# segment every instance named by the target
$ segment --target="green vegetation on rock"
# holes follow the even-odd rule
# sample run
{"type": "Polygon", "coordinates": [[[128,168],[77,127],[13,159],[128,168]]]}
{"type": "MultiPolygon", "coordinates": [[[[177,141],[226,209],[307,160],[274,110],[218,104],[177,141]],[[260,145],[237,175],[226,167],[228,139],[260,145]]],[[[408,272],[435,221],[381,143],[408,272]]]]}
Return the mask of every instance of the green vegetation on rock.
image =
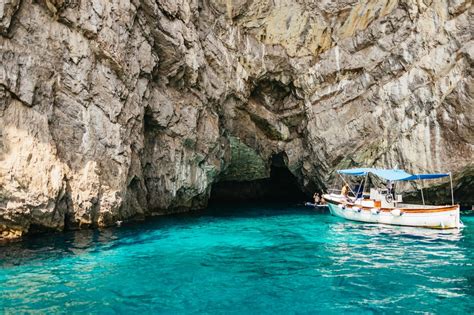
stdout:
{"type": "Polygon", "coordinates": [[[230,136],[229,138],[231,150],[231,161],[229,167],[224,172],[219,181],[249,181],[259,179],[267,178],[270,176],[268,167],[267,167],[265,162],[257,152],[242,142],[238,138],[230,136]]]}

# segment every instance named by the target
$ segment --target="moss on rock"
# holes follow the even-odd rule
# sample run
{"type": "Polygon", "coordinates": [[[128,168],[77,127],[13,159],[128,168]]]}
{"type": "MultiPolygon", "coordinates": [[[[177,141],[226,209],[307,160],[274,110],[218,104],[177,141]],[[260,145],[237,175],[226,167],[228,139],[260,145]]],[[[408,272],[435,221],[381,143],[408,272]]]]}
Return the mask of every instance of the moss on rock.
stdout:
{"type": "Polygon", "coordinates": [[[265,162],[259,154],[253,149],[242,142],[238,138],[230,136],[229,139],[231,150],[231,159],[229,167],[224,171],[220,178],[220,181],[248,181],[266,178],[270,176],[269,168],[267,166],[265,162]]]}

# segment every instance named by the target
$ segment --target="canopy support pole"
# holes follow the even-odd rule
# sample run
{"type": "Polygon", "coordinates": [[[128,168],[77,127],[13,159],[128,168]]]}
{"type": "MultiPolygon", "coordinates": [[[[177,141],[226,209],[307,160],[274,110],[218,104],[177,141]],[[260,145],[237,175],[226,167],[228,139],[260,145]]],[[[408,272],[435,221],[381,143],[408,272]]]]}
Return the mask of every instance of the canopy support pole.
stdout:
{"type": "Polygon", "coordinates": [[[423,204],[424,205],[425,205],[425,201],[423,191],[423,180],[421,180],[421,193],[423,204]]]}
{"type": "Polygon", "coordinates": [[[454,205],[454,196],[453,189],[452,176],[451,172],[449,172],[450,182],[451,193],[452,205],[454,205]]]}
{"type": "Polygon", "coordinates": [[[365,187],[366,186],[369,173],[367,172],[366,176],[365,177],[364,183],[362,187],[362,198],[364,198],[363,195],[365,187]]]}

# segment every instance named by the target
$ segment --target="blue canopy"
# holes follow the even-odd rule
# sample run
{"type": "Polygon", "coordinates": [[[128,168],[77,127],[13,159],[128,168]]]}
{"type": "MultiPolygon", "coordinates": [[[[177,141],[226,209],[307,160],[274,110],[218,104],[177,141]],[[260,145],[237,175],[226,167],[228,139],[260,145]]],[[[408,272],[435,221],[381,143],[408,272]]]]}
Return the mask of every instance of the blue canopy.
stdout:
{"type": "Polygon", "coordinates": [[[356,176],[364,176],[369,173],[371,173],[379,177],[383,178],[387,180],[396,181],[413,180],[428,179],[432,179],[444,177],[449,176],[449,173],[422,174],[417,174],[413,175],[406,172],[402,170],[394,169],[387,169],[365,168],[356,168],[352,169],[337,170],[337,172],[341,174],[356,176]]]}
{"type": "Polygon", "coordinates": [[[428,179],[435,179],[449,176],[451,174],[447,173],[434,173],[430,174],[414,174],[409,178],[403,180],[409,180],[428,179]]]}

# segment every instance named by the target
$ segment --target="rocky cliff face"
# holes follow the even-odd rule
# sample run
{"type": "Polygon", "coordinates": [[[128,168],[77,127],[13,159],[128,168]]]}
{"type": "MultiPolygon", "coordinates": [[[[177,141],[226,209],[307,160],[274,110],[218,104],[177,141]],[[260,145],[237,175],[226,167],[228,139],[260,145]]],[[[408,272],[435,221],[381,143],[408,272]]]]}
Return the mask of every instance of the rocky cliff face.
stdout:
{"type": "Polygon", "coordinates": [[[73,228],[110,225],[116,221],[204,207],[208,200],[212,184],[220,180],[253,180],[268,177],[272,156],[280,154],[289,170],[295,175],[302,189],[324,188],[335,168],[357,165],[401,166],[412,171],[450,170],[459,175],[472,165],[474,149],[474,119],[472,66],[474,54],[471,1],[455,0],[339,0],[335,1],[283,0],[122,0],[118,1],[44,0],[3,0],[0,4],[0,233],[5,238],[15,237],[32,230],[73,228]]]}

